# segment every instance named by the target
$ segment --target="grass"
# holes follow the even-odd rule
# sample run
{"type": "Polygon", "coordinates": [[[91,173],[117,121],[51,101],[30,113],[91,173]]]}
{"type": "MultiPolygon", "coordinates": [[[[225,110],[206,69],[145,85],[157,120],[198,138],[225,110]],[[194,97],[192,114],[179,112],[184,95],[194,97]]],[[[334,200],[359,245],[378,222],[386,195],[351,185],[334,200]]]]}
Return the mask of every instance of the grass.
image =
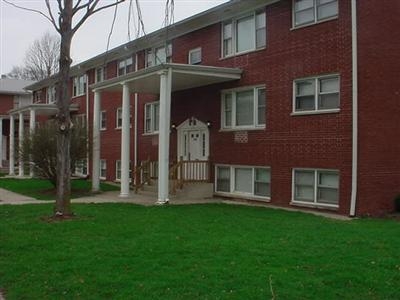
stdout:
{"type": "Polygon", "coordinates": [[[0,206],[0,288],[5,289],[7,299],[273,299],[299,299],[399,299],[400,265],[400,223],[395,221],[366,219],[350,221],[337,221],[300,213],[252,207],[220,205],[204,205],[153,207],[144,207],[126,204],[73,205],[79,219],[50,223],[40,220],[40,216],[50,215],[51,205],[9,206],[0,206]]]}
{"type": "MultiPolygon", "coordinates": [[[[0,179],[0,188],[6,189],[20,194],[35,198],[39,200],[54,200],[56,196],[56,191],[52,184],[48,180],[40,179],[27,179],[5,178],[0,179]]],[[[76,179],[71,181],[71,197],[76,198],[86,196],[91,194],[91,182],[87,180],[76,179]]],[[[100,187],[102,191],[106,191],[119,190],[119,187],[105,183],[101,183],[100,187]]]]}

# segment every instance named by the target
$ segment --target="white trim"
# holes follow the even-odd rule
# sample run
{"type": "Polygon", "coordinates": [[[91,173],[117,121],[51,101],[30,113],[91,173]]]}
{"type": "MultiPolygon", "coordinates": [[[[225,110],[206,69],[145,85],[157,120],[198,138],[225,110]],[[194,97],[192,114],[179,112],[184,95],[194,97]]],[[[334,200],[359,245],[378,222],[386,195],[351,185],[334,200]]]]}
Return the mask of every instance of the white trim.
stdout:
{"type": "Polygon", "coordinates": [[[315,76],[311,76],[297,79],[293,80],[292,97],[292,111],[291,115],[298,115],[317,114],[336,113],[340,111],[341,101],[341,79],[340,74],[336,73],[331,74],[327,74],[315,76]],[[320,92],[319,93],[320,81],[327,78],[334,78],[338,77],[338,91],[339,97],[338,108],[326,109],[319,109],[318,104],[320,92]],[[298,82],[306,81],[309,80],[314,80],[314,110],[296,110],[296,88],[298,82]]]}
{"type": "Polygon", "coordinates": [[[199,47],[189,50],[188,55],[188,64],[193,65],[201,64],[202,62],[202,47],[199,47]],[[196,52],[200,52],[200,61],[196,62],[191,62],[191,55],[196,52]]]}
{"type": "MultiPolygon", "coordinates": [[[[156,120],[159,122],[157,119],[155,112],[155,107],[158,103],[158,109],[160,109],[160,102],[159,100],[157,101],[149,102],[144,104],[144,110],[143,123],[144,121],[143,128],[143,134],[141,135],[151,135],[158,134],[159,130],[155,130],[155,124],[156,120]],[[150,109],[150,127],[149,131],[147,131],[146,124],[146,114],[148,110],[149,107],[150,109]]],[[[161,124],[158,124],[158,128],[160,125],[161,124]]]]}
{"type": "Polygon", "coordinates": [[[73,77],[72,80],[72,97],[70,98],[74,98],[82,96],[86,94],[86,91],[88,87],[89,86],[85,87],[86,84],[87,86],[87,79],[88,77],[86,73],[83,74],[79,75],[73,77]],[[78,92],[78,88],[74,88],[80,86],[80,79],[81,77],[85,77],[85,80],[82,87],[82,92],[79,94],[74,94],[75,89],[78,92]],[[75,85],[75,80],[78,79],[78,86],[75,85]]]}
{"type": "Polygon", "coordinates": [[[210,150],[209,151],[210,145],[210,135],[208,126],[203,122],[193,117],[187,119],[178,126],[177,127],[177,160],[179,161],[182,156],[186,160],[189,158],[185,154],[184,148],[185,146],[185,141],[184,137],[188,132],[193,131],[200,131],[200,135],[205,134],[205,147],[204,151],[203,160],[207,160],[209,156],[210,150]],[[195,120],[196,125],[191,125],[195,120]]]}
{"type": "Polygon", "coordinates": [[[352,184],[351,195],[350,212],[350,216],[354,217],[356,214],[357,188],[358,180],[358,64],[357,25],[357,5],[356,0],[352,0],[351,4],[352,12],[352,87],[352,130],[352,184]]]}
{"type": "Polygon", "coordinates": [[[341,180],[340,171],[336,169],[312,168],[292,168],[292,193],[290,204],[293,205],[299,204],[304,206],[313,207],[323,207],[339,209],[340,195],[340,178],[341,180]],[[331,204],[321,203],[317,202],[318,197],[317,192],[318,194],[318,174],[322,172],[335,173],[338,175],[338,189],[337,187],[338,195],[338,204],[331,204]],[[314,186],[313,184],[314,191],[313,202],[310,202],[298,200],[295,199],[295,171],[308,171],[314,173],[314,186]]]}
{"type": "Polygon", "coordinates": [[[329,21],[333,20],[338,19],[340,6],[338,0],[336,0],[337,2],[338,10],[336,15],[325,18],[318,20],[318,11],[317,13],[318,7],[316,1],[317,0],[313,0],[314,2],[313,6],[314,12],[314,20],[315,21],[306,23],[300,24],[296,26],[295,21],[295,0],[292,0],[292,26],[290,30],[293,30],[302,28],[310,26],[329,21]]]}
{"type": "Polygon", "coordinates": [[[100,174],[99,178],[102,180],[106,180],[107,175],[107,160],[105,159],[100,159],[100,165],[99,163],[100,170],[99,174],[100,174]],[[103,170],[102,165],[103,161],[105,165],[104,171],[105,169],[106,175],[106,176],[101,176],[101,171],[103,170]]]}
{"type": "Polygon", "coordinates": [[[214,194],[229,197],[234,197],[232,198],[238,197],[246,199],[260,200],[270,202],[271,198],[271,191],[272,175],[270,166],[237,165],[227,164],[215,164],[214,171],[215,176],[214,177],[214,194]],[[235,169],[252,169],[252,193],[248,193],[235,191],[235,180],[236,182],[235,173],[235,169]],[[255,186],[255,169],[264,169],[269,171],[270,175],[270,179],[269,183],[270,187],[270,196],[262,196],[256,195],[254,190],[255,186]],[[230,192],[217,191],[218,167],[229,168],[230,172],[230,192]]]}
{"type": "Polygon", "coordinates": [[[100,113],[100,131],[104,131],[107,130],[107,117],[103,118],[103,113],[106,114],[107,112],[107,110],[101,110],[100,113]],[[105,126],[106,127],[102,127],[103,120],[105,120],[106,121],[105,126]]]}
{"type": "Polygon", "coordinates": [[[122,107],[118,107],[116,110],[116,120],[115,129],[119,129],[119,131],[122,127],[122,107]],[[121,126],[118,126],[118,122],[119,118],[118,117],[118,113],[120,110],[121,119],[120,117],[121,121],[121,126]]]}

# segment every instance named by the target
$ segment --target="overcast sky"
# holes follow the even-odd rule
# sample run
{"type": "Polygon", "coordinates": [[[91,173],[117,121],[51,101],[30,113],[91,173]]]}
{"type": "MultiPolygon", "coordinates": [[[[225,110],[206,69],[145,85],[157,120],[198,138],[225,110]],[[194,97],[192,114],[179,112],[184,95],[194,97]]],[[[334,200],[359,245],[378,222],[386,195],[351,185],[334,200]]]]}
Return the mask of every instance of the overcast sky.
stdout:
{"type": "MultiPolygon", "coordinates": [[[[57,34],[50,22],[40,15],[35,13],[22,10],[11,6],[0,0],[0,74],[8,73],[14,65],[22,65],[25,52],[35,39],[39,38],[47,31],[57,34]]],[[[114,12],[114,8],[109,8],[89,18],[76,34],[73,39],[71,52],[74,64],[81,62],[105,51],[106,51],[107,40],[111,27],[114,12]]],[[[140,0],[142,13],[146,32],[148,33],[161,28],[164,19],[165,5],[166,0],[140,0]]],[[[226,0],[175,0],[175,22],[228,1],[226,0]]],[[[116,22],[110,44],[110,49],[129,41],[128,36],[128,22],[129,0],[126,0],[126,2],[118,6],[116,22]]],[[[45,12],[44,0],[9,0],[21,6],[37,9],[45,12]]],[[[131,37],[135,38],[135,33],[134,25],[131,23],[131,37]]],[[[112,0],[102,0],[101,2],[111,3],[112,0]]]]}

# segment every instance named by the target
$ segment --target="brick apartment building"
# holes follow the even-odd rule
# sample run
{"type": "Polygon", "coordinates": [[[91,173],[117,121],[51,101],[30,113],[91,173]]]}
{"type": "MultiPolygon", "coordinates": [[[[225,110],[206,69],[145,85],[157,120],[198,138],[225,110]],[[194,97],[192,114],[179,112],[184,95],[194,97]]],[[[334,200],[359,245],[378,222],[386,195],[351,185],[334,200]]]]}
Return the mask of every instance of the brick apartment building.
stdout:
{"type": "MultiPolygon", "coordinates": [[[[71,82],[73,115],[82,117],[89,124],[93,146],[87,168],[78,172],[92,176],[94,190],[98,189],[100,180],[121,181],[121,197],[129,195],[130,179],[138,169],[141,173],[134,181],[142,183],[145,171],[158,178],[158,201],[165,204],[170,194],[169,178],[175,169],[177,178],[188,181],[212,181],[215,195],[268,203],[286,207],[290,206],[328,210],[344,215],[376,215],[393,210],[393,200],[400,191],[400,76],[400,40],[396,37],[400,27],[400,2],[393,0],[257,0],[247,1],[233,0],[116,48],[73,67],[71,82]]],[[[55,99],[55,77],[28,86],[37,105],[50,105],[55,99]]],[[[11,115],[22,111],[12,110],[11,115]]]]}

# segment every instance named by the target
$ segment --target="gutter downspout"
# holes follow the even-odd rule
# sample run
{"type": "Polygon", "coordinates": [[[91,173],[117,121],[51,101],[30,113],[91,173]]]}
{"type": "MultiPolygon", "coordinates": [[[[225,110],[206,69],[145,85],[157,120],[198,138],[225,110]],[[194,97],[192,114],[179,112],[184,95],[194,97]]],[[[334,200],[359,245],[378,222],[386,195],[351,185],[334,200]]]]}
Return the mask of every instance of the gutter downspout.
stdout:
{"type": "Polygon", "coordinates": [[[358,64],[357,31],[357,5],[356,0],[351,0],[352,32],[352,96],[352,183],[351,198],[350,213],[350,217],[354,217],[356,214],[357,188],[358,162],[358,64]]]}
{"type": "MultiPolygon", "coordinates": [[[[138,118],[138,93],[135,93],[134,96],[134,168],[136,168],[138,164],[138,118]]],[[[135,71],[139,70],[138,69],[138,56],[136,53],[135,62],[135,71]]]]}
{"type": "Polygon", "coordinates": [[[89,176],[91,172],[90,171],[90,160],[89,133],[89,76],[90,75],[86,74],[86,125],[87,143],[87,156],[86,160],[87,162],[86,166],[87,170],[87,174],[85,175],[89,176]]]}

